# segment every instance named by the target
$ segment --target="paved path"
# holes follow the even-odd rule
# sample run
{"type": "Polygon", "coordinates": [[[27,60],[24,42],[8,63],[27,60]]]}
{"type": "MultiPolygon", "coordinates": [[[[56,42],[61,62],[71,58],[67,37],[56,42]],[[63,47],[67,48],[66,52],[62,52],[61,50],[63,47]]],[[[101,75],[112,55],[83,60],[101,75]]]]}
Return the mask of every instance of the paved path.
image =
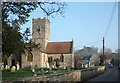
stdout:
{"type": "Polygon", "coordinates": [[[105,73],[94,78],[89,80],[90,81],[118,81],[119,80],[120,82],[120,69],[119,71],[117,67],[113,67],[115,68],[108,68],[106,72],[105,73]]]}

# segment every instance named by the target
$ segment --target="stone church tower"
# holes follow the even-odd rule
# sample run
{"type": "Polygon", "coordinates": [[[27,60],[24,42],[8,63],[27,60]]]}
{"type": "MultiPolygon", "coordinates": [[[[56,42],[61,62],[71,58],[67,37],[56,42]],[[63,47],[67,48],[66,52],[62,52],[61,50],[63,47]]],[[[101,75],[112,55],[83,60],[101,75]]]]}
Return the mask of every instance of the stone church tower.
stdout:
{"type": "Polygon", "coordinates": [[[42,18],[38,18],[36,19],[32,19],[32,35],[33,33],[32,38],[34,42],[35,40],[35,43],[40,43],[41,47],[41,51],[45,52],[47,50],[45,50],[49,40],[50,40],[50,24],[49,20],[45,18],[41,19],[42,18]]]}
{"type": "Polygon", "coordinates": [[[52,42],[48,41],[50,40],[50,24],[49,20],[45,18],[41,19],[42,18],[38,18],[36,19],[32,19],[32,40],[36,43],[38,44],[39,43],[41,48],[40,48],[41,50],[36,49],[32,49],[32,55],[31,57],[26,53],[22,55],[22,59],[21,64],[22,64],[22,68],[29,66],[35,67],[37,64],[37,67],[48,68],[53,68],[57,67],[56,64],[55,60],[59,60],[60,61],[59,64],[60,66],[59,67],[63,68],[68,67],[72,67],[70,68],[74,67],[74,56],[73,41],[56,42],[52,42]]]}

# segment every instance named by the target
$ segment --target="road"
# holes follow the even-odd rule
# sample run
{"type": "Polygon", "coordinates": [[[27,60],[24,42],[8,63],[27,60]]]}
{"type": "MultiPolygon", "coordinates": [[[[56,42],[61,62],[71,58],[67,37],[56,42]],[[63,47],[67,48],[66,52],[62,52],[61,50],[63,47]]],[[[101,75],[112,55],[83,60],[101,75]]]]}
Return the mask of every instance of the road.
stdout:
{"type": "Polygon", "coordinates": [[[89,80],[90,81],[118,81],[119,80],[120,82],[120,69],[119,71],[117,67],[113,67],[115,68],[108,68],[106,72],[103,74],[89,80]]]}

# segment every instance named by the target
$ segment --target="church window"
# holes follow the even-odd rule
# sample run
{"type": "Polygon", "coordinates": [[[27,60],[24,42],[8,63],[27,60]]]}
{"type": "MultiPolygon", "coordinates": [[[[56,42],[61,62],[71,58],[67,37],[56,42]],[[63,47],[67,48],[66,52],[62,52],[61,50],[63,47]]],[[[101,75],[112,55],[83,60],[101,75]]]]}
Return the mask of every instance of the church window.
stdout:
{"type": "Polygon", "coordinates": [[[53,57],[48,57],[48,62],[52,62],[53,61],[53,57]]]}
{"type": "Polygon", "coordinates": [[[62,53],[60,57],[60,62],[64,62],[64,57],[62,53]]]}
{"type": "Polygon", "coordinates": [[[30,55],[30,53],[27,57],[27,61],[28,61],[32,62],[33,60],[33,55],[30,55]]]}

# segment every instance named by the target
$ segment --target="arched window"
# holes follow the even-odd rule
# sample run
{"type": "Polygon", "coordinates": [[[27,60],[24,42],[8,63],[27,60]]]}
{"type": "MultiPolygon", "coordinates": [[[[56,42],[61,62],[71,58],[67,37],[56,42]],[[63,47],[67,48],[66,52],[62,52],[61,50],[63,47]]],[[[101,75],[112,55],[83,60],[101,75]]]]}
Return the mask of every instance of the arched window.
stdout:
{"type": "Polygon", "coordinates": [[[53,57],[48,57],[48,62],[50,62],[48,63],[53,62],[53,57]]]}
{"type": "Polygon", "coordinates": [[[62,53],[60,57],[60,62],[64,62],[64,57],[62,53]]]}
{"type": "Polygon", "coordinates": [[[33,60],[33,55],[29,54],[28,53],[27,60],[28,61],[32,62],[33,60]]]}

